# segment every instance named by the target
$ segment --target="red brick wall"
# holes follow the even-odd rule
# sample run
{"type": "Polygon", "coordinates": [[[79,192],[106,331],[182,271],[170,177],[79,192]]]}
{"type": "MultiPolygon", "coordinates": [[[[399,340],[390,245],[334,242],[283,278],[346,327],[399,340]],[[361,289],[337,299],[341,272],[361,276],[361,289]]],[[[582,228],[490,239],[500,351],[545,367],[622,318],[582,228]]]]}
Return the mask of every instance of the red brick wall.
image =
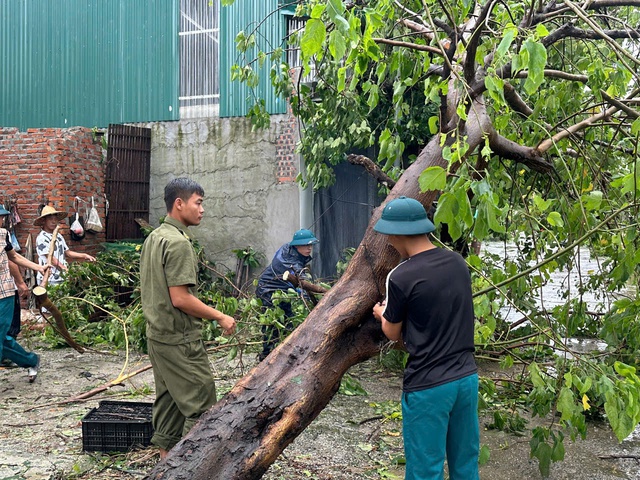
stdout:
{"type": "Polygon", "coordinates": [[[294,182],[298,173],[298,155],[295,151],[297,140],[297,119],[293,114],[289,105],[286,119],[282,123],[282,129],[280,134],[276,139],[276,145],[277,179],[278,183],[287,183],[294,182]]]}
{"type": "MultiPolygon", "coordinates": [[[[75,196],[89,202],[93,195],[103,228],[105,224],[105,201],[104,197],[105,171],[101,147],[99,139],[94,139],[91,129],[78,127],[67,129],[50,128],[44,129],[30,129],[22,133],[16,128],[0,128],[0,163],[3,179],[0,191],[0,203],[5,202],[10,198],[17,200],[18,211],[22,221],[16,227],[16,233],[20,244],[23,248],[30,233],[34,244],[41,227],[33,225],[40,204],[48,204],[72,214],[75,196]]],[[[69,222],[63,219],[61,231],[71,250],[96,254],[105,238],[104,232],[96,234],[87,233],[84,239],[78,242],[71,240],[69,233],[69,222]]],[[[80,214],[86,218],[84,207],[91,204],[86,202],[80,209],[80,214]]]]}

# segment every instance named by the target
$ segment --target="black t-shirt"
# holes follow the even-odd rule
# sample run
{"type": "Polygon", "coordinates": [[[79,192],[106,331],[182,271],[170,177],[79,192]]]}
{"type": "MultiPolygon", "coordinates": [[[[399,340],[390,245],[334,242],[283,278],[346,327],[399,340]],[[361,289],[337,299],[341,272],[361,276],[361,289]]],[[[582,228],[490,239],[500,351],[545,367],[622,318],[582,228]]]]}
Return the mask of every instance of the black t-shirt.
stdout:
{"type": "Polygon", "coordinates": [[[474,349],[474,317],[470,274],[464,259],[458,254],[438,247],[417,254],[398,265],[387,277],[387,303],[383,315],[391,323],[402,323],[402,337],[410,356],[404,372],[403,391],[408,392],[421,390],[453,381],[475,373],[477,369],[473,355],[474,349]]]}

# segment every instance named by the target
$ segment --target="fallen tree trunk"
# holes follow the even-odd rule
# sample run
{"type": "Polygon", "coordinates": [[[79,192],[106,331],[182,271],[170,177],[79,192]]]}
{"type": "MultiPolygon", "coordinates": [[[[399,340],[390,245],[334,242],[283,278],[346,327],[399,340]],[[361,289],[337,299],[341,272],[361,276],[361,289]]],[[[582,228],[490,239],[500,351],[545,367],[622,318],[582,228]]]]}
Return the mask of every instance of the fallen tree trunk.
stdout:
{"type": "MultiPolygon", "coordinates": [[[[397,264],[399,257],[393,248],[388,246],[386,237],[375,233],[372,228],[382,211],[380,206],[374,213],[364,237],[342,278],[322,299],[305,321],[261,363],[235,385],[233,389],[204,415],[187,436],[171,450],[167,458],[156,466],[146,478],[169,480],[203,480],[207,479],[244,480],[260,478],[281,453],[317,416],[331,399],[339,387],[342,376],[350,367],[377,354],[386,340],[371,313],[373,305],[383,298],[384,283],[387,273],[397,264]]],[[[423,150],[414,163],[400,178],[386,201],[403,195],[415,198],[427,206],[433,202],[436,192],[420,193],[417,178],[426,167],[438,165],[446,167],[439,138],[435,137],[423,150]]],[[[461,136],[466,134],[470,154],[485,140],[483,134],[491,127],[483,105],[475,102],[461,136]]]]}

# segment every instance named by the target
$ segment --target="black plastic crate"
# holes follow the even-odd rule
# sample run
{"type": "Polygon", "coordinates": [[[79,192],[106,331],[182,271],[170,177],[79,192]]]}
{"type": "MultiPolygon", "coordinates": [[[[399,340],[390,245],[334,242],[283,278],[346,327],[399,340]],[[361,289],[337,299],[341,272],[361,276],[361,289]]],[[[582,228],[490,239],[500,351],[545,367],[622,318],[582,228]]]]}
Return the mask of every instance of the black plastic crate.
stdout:
{"type": "Polygon", "coordinates": [[[151,417],[152,403],[140,402],[106,401],[100,401],[98,407],[91,410],[82,420],[83,450],[88,451],[115,452],[125,452],[136,446],[149,446],[153,431],[151,417]]]}

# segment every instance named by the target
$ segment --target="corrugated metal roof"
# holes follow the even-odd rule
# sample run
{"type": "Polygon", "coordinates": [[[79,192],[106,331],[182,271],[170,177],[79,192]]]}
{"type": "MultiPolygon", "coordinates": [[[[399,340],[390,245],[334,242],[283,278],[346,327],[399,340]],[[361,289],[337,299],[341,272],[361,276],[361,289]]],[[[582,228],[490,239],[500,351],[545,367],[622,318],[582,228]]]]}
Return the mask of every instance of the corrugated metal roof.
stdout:
{"type": "Polygon", "coordinates": [[[16,126],[22,129],[45,127],[105,127],[111,123],[177,120],[179,115],[178,94],[179,71],[178,48],[179,0],[5,0],[0,2],[0,53],[3,63],[0,78],[3,86],[0,90],[0,126],[16,126]]]}
{"type": "MultiPolygon", "coordinates": [[[[245,31],[248,35],[261,21],[260,34],[256,36],[257,48],[268,53],[274,49],[281,46],[286,32],[285,19],[278,9],[278,0],[245,0],[237,1],[231,6],[221,8],[220,15],[220,35],[222,47],[220,51],[220,117],[244,116],[255,102],[252,91],[243,83],[231,80],[231,67],[235,64],[243,64],[235,45],[235,38],[239,31],[245,31]]],[[[267,111],[272,114],[286,113],[286,101],[276,96],[270,80],[270,62],[266,61],[264,66],[260,69],[259,84],[255,91],[256,96],[265,100],[267,111]]]]}

